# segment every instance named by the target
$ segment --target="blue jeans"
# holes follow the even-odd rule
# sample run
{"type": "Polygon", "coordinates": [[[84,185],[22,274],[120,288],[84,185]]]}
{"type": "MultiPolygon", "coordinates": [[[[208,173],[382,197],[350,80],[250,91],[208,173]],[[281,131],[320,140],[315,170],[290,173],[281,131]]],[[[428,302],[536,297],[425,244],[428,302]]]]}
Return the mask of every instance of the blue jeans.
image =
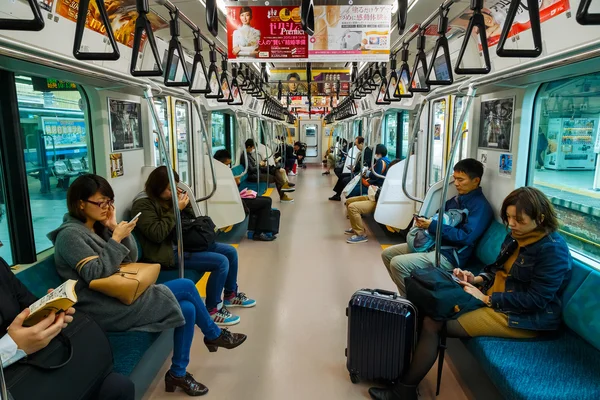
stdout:
{"type": "Polygon", "coordinates": [[[175,329],[174,334],[174,346],[171,369],[171,373],[177,377],[185,376],[187,365],[189,364],[190,352],[194,334],[194,324],[199,327],[207,339],[213,340],[220,336],[221,330],[212,320],[206,308],[201,299],[193,281],[186,279],[177,279],[164,283],[172,292],[179,303],[185,319],[185,324],[175,329]]]}
{"type": "Polygon", "coordinates": [[[237,292],[238,258],[237,250],[233,246],[215,242],[207,251],[201,252],[188,252],[184,253],[184,258],[185,268],[194,270],[200,272],[211,272],[207,285],[206,292],[206,307],[210,310],[216,309],[221,301],[223,290],[230,292],[237,292]]]}

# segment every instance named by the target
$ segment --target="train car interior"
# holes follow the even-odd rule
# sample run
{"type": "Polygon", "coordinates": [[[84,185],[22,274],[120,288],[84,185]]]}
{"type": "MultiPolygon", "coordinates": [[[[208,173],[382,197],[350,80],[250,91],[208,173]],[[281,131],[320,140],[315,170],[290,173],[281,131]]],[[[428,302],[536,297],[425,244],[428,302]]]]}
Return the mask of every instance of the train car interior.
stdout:
{"type": "Polygon", "coordinates": [[[0,327],[0,400],[70,399],[177,399],[201,395],[220,400],[328,399],[414,400],[419,399],[598,400],[600,391],[600,0],[242,0],[0,0],[0,327]],[[31,317],[44,306],[48,310],[35,325],[31,317]]]}

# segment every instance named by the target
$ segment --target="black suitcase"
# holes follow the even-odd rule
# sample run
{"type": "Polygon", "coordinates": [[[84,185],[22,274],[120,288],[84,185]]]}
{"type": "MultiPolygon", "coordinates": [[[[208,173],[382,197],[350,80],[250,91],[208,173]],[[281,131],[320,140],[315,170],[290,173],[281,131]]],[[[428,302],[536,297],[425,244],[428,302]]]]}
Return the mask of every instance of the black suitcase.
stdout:
{"type": "MultiPolygon", "coordinates": [[[[281,213],[278,209],[272,208],[270,214],[271,228],[269,232],[276,236],[279,232],[280,218],[281,213]]],[[[249,218],[248,229],[250,231],[254,231],[256,226],[257,220],[256,214],[252,213],[249,218]]]]}
{"type": "Polygon", "coordinates": [[[411,302],[395,293],[379,289],[362,289],[353,294],[346,312],[348,319],[348,335],[346,353],[348,369],[352,383],[358,383],[360,379],[371,381],[381,380],[391,382],[397,381],[410,362],[416,338],[417,320],[417,310],[411,302]]]}

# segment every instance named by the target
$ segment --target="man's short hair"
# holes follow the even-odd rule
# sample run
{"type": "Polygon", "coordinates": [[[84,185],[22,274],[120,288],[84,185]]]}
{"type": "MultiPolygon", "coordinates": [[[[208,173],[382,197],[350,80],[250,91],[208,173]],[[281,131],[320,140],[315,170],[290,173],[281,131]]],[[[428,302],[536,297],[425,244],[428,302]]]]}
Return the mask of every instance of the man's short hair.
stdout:
{"type": "Polygon", "coordinates": [[[225,164],[225,161],[233,159],[232,158],[231,154],[228,150],[224,149],[220,149],[222,150],[218,150],[214,155],[214,159],[215,159],[225,164]]]}
{"type": "Polygon", "coordinates": [[[363,144],[365,140],[364,137],[360,136],[361,137],[357,137],[357,144],[363,144]]]}
{"type": "Polygon", "coordinates": [[[250,138],[245,141],[245,147],[247,148],[251,147],[255,147],[255,143],[253,139],[250,138]]]}
{"type": "Polygon", "coordinates": [[[466,174],[471,179],[479,178],[481,181],[484,171],[484,167],[482,163],[475,159],[471,158],[467,158],[462,160],[455,164],[454,169],[455,172],[461,172],[466,174]]]}

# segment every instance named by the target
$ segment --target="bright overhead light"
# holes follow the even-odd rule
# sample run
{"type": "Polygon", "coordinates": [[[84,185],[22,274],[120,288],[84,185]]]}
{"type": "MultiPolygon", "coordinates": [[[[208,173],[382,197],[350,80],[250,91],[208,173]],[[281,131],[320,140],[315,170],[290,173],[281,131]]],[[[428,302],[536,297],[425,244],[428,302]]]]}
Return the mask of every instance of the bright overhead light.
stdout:
{"type": "Polygon", "coordinates": [[[411,0],[413,1],[409,4],[407,12],[410,12],[418,2],[420,0],[411,0]]]}

